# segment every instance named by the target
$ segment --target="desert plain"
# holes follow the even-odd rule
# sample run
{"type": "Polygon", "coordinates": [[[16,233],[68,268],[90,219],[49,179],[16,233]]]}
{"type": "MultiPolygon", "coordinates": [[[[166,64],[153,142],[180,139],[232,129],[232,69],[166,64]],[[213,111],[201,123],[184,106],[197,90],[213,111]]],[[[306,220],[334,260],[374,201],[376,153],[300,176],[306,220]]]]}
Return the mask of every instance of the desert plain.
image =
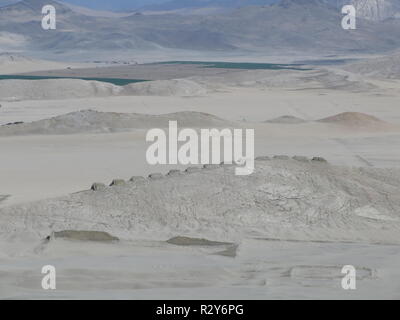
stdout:
{"type": "MultiPolygon", "coordinates": [[[[123,67],[125,73],[137,74],[140,80],[144,74],[154,74],[146,81],[119,86],[111,83],[70,78],[41,80],[0,79],[0,181],[0,298],[79,299],[158,299],[209,298],[244,299],[331,298],[336,299],[399,298],[399,230],[400,144],[399,77],[381,71],[382,58],[372,57],[355,63],[321,66],[304,63],[300,68],[275,70],[221,69],[187,63],[177,68],[175,64],[142,64],[123,67]],[[174,165],[149,166],[145,156],[148,145],[146,134],[151,128],[167,128],[169,120],[176,120],[181,128],[250,128],[255,130],[255,173],[241,178],[234,175],[232,166],[225,164],[213,167],[174,165]],[[41,288],[41,267],[53,264],[57,270],[57,290],[46,291],[41,288]],[[357,272],[357,290],[344,290],[341,285],[344,265],[355,265],[357,272]],[[368,69],[375,60],[378,71],[368,69]],[[161,77],[155,80],[158,69],[161,77]]],[[[97,67],[40,61],[41,70],[33,70],[31,61],[21,56],[3,56],[0,73],[9,74],[10,64],[18,64],[18,74],[54,75],[77,74],[81,77],[118,78],[119,67],[97,67]]]]}

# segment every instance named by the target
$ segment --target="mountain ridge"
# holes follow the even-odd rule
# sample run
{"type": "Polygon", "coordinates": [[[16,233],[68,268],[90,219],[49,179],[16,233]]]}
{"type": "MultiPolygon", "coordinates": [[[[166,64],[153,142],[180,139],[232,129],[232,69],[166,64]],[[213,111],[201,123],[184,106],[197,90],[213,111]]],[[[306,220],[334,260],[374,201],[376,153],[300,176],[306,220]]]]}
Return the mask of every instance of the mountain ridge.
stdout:
{"type": "Polygon", "coordinates": [[[8,37],[23,36],[27,41],[26,50],[56,52],[61,53],[73,50],[91,51],[140,50],[160,50],[164,48],[184,50],[213,51],[241,50],[256,52],[291,51],[308,52],[319,51],[329,53],[345,52],[350,53],[369,53],[389,51],[400,47],[400,19],[390,19],[375,21],[359,19],[357,30],[342,30],[341,25],[342,15],[340,10],[323,0],[283,0],[269,5],[234,8],[228,12],[205,15],[177,14],[173,12],[155,15],[135,14],[123,17],[103,17],[89,16],[76,12],[60,2],[49,0],[24,0],[15,4],[0,8],[0,30],[9,33],[8,37]],[[42,17],[40,7],[44,4],[53,4],[57,10],[57,30],[42,30],[40,22],[42,17]]]}

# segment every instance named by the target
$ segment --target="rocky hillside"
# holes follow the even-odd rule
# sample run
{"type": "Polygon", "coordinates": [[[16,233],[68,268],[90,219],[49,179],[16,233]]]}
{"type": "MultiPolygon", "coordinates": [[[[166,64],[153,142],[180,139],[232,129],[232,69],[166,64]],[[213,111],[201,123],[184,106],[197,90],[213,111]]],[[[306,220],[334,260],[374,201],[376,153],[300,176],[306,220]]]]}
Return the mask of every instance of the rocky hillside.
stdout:
{"type": "Polygon", "coordinates": [[[217,240],[233,240],[244,237],[254,237],[299,240],[390,242],[397,243],[400,226],[400,197],[398,191],[400,187],[400,171],[392,169],[352,168],[333,166],[318,157],[312,160],[302,157],[291,158],[280,156],[273,159],[265,157],[256,160],[256,172],[249,176],[235,176],[233,166],[226,165],[172,173],[166,176],[155,174],[146,179],[135,177],[130,182],[116,181],[110,188],[97,184],[96,191],[85,191],[60,198],[0,209],[0,239],[7,239],[19,237],[37,242],[56,231],[69,230],[82,230],[106,232],[121,239],[168,239],[176,235],[199,236],[217,240]]]}

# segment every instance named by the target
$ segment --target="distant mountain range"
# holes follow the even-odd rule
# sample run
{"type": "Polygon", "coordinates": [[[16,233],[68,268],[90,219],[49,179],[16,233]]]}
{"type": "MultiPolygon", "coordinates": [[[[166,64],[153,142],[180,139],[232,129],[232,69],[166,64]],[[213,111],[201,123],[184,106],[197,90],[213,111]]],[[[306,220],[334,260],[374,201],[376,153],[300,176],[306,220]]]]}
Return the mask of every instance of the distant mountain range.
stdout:
{"type": "MultiPolygon", "coordinates": [[[[159,4],[170,0],[111,0],[113,1],[107,0],[62,0],[62,2],[77,6],[98,10],[123,11],[127,11],[137,9],[146,5],[159,4]]],[[[22,0],[0,0],[0,7],[9,4],[16,3],[22,0]]],[[[188,0],[189,2],[192,0],[188,0]]]]}
{"type": "MultiPolygon", "coordinates": [[[[248,6],[259,6],[275,4],[279,2],[279,0],[169,0],[166,2],[143,6],[140,10],[151,11],[183,11],[181,12],[195,11],[200,12],[199,9],[213,8],[216,9],[227,9],[238,8],[248,6]]],[[[358,16],[368,19],[376,21],[394,17],[400,17],[400,0],[320,0],[328,5],[338,8],[351,4],[355,6],[358,16]]],[[[204,10],[205,14],[210,11],[204,10]]],[[[312,3],[312,1],[307,2],[312,3]]]]}
{"type": "MultiPolygon", "coordinates": [[[[282,0],[273,4],[267,4],[273,0],[193,0],[188,2],[193,5],[200,2],[207,6],[211,3],[230,6],[231,10],[216,14],[201,15],[179,14],[173,12],[161,14],[142,14],[137,12],[126,16],[106,16],[87,15],[61,3],[51,0],[26,0],[0,8],[0,49],[7,50],[18,48],[24,51],[41,51],[63,53],[70,51],[131,50],[154,50],[163,48],[218,51],[246,50],[265,53],[272,52],[286,52],[361,53],[381,52],[400,48],[400,19],[395,19],[394,11],[379,10],[379,16],[368,16],[370,20],[359,18],[357,30],[342,30],[341,25],[342,14],[337,6],[341,0],[282,0]],[[54,5],[57,10],[57,30],[44,31],[41,27],[41,7],[48,4],[54,5]],[[249,6],[235,7],[245,3],[255,5],[249,6]]],[[[379,3],[396,7],[400,0],[380,0],[379,3]]],[[[358,1],[372,3],[365,12],[374,12],[372,4],[375,0],[352,0],[356,6],[358,1]]],[[[182,0],[176,0],[168,3],[178,8],[179,3],[187,2],[182,0]]]]}
{"type": "MultiPolygon", "coordinates": [[[[148,12],[169,12],[192,13],[202,13],[219,12],[247,6],[261,6],[274,4],[280,2],[280,0],[134,0],[115,0],[111,1],[107,0],[60,0],[59,2],[84,8],[88,8],[102,11],[127,12],[137,11],[148,12]]],[[[358,16],[375,21],[383,20],[389,18],[396,18],[400,17],[400,0],[321,0],[319,1],[338,8],[350,4],[356,7],[358,16]]],[[[22,0],[0,0],[0,7],[11,4],[14,4],[22,0]]]]}
{"type": "Polygon", "coordinates": [[[144,6],[139,9],[149,11],[170,11],[187,9],[191,9],[220,8],[230,9],[234,8],[238,8],[248,6],[258,6],[274,4],[280,0],[169,0],[169,1],[162,3],[144,6]]]}

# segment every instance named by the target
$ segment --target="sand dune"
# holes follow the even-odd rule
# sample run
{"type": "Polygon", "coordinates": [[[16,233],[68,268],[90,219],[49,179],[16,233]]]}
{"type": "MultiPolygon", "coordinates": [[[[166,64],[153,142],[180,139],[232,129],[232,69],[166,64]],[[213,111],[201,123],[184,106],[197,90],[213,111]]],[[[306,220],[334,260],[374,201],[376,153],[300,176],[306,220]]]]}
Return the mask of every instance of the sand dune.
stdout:
{"type": "Polygon", "coordinates": [[[304,162],[291,159],[285,160],[274,159],[256,162],[256,172],[249,176],[237,176],[233,174],[234,167],[227,166],[153,180],[142,182],[129,182],[123,185],[108,187],[98,191],[85,191],[68,196],[0,209],[0,237],[4,240],[17,235],[39,241],[55,231],[68,230],[82,230],[107,232],[121,239],[167,239],[177,235],[211,239],[228,242],[250,235],[277,239],[338,241],[351,240],[374,242],[399,242],[398,237],[400,226],[400,197],[398,191],[400,184],[400,171],[395,169],[383,169],[336,167],[324,162],[314,161],[304,162]]]}
{"type": "Polygon", "coordinates": [[[281,116],[276,118],[265,121],[264,123],[279,124],[289,124],[293,125],[305,123],[309,122],[310,123],[317,122],[321,123],[338,125],[347,129],[361,130],[365,131],[374,130],[372,131],[378,130],[395,129],[396,126],[392,124],[382,120],[378,118],[364,113],[356,112],[345,112],[314,121],[308,121],[294,116],[288,115],[281,116]]]}
{"type": "Polygon", "coordinates": [[[394,127],[389,123],[381,120],[373,116],[367,114],[356,112],[345,112],[339,114],[322,119],[318,120],[319,122],[328,123],[334,124],[356,129],[382,129],[394,127]]]}
{"type": "Polygon", "coordinates": [[[293,116],[289,115],[285,115],[276,118],[265,121],[267,123],[287,124],[298,124],[307,122],[306,120],[293,116]]]}
{"type": "Polygon", "coordinates": [[[323,89],[352,91],[367,91],[373,89],[374,85],[366,82],[359,78],[350,76],[339,71],[315,70],[249,70],[243,71],[233,70],[212,76],[194,76],[182,79],[159,80],[134,83],[123,86],[117,86],[109,83],[103,82],[74,79],[26,80],[0,80],[0,100],[7,101],[83,98],[117,96],[166,96],[189,97],[205,96],[209,92],[214,92],[219,89],[223,89],[227,87],[272,88],[305,89],[323,89]]]}
{"type": "Polygon", "coordinates": [[[340,70],[332,68],[330,69],[315,68],[314,66],[303,66],[296,70],[289,69],[281,70],[249,70],[229,72],[219,75],[204,77],[192,77],[192,79],[211,90],[225,86],[233,87],[268,88],[307,89],[318,89],[341,90],[352,92],[361,92],[370,90],[375,88],[374,85],[365,81],[359,77],[351,77],[340,70]]]}
{"type": "Polygon", "coordinates": [[[153,81],[139,83],[135,83],[124,86],[117,86],[106,82],[92,81],[77,79],[47,79],[43,80],[0,80],[0,100],[7,101],[30,100],[63,99],[116,96],[120,95],[133,96],[201,96],[207,93],[205,88],[193,81],[181,79],[153,81]]]}
{"type": "Polygon", "coordinates": [[[347,65],[344,68],[345,70],[359,74],[365,75],[371,77],[387,79],[400,79],[400,53],[371,59],[365,59],[365,60],[347,65]]]}
{"type": "Polygon", "coordinates": [[[227,87],[271,88],[306,89],[323,89],[353,91],[364,91],[371,90],[374,86],[358,78],[343,74],[339,71],[315,70],[250,70],[244,71],[232,70],[218,75],[210,76],[194,76],[182,79],[159,80],[134,83],[123,86],[117,86],[110,83],[77,79],[22,80],[0,80],[0,100],[7,101],[83,98],[117,96],[166,96],[189,97],[205,96],[209,92],[214,92],[219,89],[223,89],[227,87]]]}
{"type": "Polygon", "coordinates": [[[101,112],[90,110],[84,110],[29,123],[20,123],[0,126],[0,136],[30,135],[57,134],[97,133],[118,132],[139,129],[164,128],[168,127],[168,121],[177,121],[180,127],[187,127],[198,128],[203,127],[207,128],[220,127],[232,127],[234,122],[230,122],[209,114],[198,112],[180,112],[161,115],[144,115],[146,114],[101,112]]]}
{"type": "Polygon", "coordinates": [[[75,79],[51,79],[47,80],[0,80],[0,100],[10,101],[27,100],[60,99],[95,97],[104,97],[118,94],[120,88],[109,83],[94,81],[90,81],[75,79]]]}
{"type": "Polygon", "coordinates": [[[161,96],[201,96],[207,93],[206,89],[197,83],[193,81],[184,79],[176,79],[172,80],[161,80],[145,82],[137,83],[132,84],[124,86],[121,92],[122,95],[126,95],[161,96]]]}

